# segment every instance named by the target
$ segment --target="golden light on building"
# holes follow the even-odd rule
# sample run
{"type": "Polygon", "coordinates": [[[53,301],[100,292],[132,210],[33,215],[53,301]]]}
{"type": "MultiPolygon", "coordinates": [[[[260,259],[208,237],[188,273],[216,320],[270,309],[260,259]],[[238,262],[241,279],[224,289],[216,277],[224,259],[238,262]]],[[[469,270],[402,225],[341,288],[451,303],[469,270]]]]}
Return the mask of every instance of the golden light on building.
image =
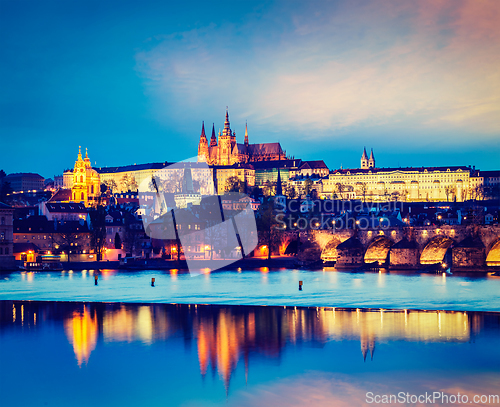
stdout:
{"type": "Polygon", "coordinates": [[[71,318],[66,319],[64,324],[66,335],[69,341],[73,346],[74,353],[78,362],[78,366],[80,367],[84,361],[87,365],[91,352],[95,349],[98,336],[98,324],[95,310],[92,317],[86,306],[85,305],[83,312],[74,311],[71,318]]]}

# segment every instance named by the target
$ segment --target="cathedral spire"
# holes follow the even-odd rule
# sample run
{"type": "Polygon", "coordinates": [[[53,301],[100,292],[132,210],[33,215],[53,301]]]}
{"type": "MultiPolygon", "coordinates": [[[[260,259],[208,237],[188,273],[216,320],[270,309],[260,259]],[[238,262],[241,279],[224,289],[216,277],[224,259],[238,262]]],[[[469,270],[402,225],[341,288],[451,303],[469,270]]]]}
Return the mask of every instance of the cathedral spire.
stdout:
{"type": "Polygon", "coordinates": [[[245,136],[244,143],[246,147],[247,145],[247,148],[249,144],[248,135],[247,123],[246,121],[245,128],[245,136]]]}
{"type": "Polygon", "coordinates": [[[206,139],[206,137],[204,125],[204,121],[202,121],[202,126],[201,137],[206,139]]]}
{"type": "Polygon", "coordinates": [[[210,143],[210,147],[218,146],[217,145],[217,138],[216,136],[214,124],[213,125],[211,139],[210,143]]]}
{"type": "Polygon", "coordinates": [[[371,149],[371,152],[370,157],[368,161],[368,168],[374,168],[375,166],[375,160],[373,152],[373,149],[371,149]]]}
{"type": "Polygon", "coordinates": [[[282,196],[282,186],[281,181],[280,170],[278,166],[277,182],[276,191],[276,195],[278,196],[282,196]]]}
{"type": "Polygon", "coordinates": [[[361,159],[361,169],[367,169],[369,167],[368,162],[368,157],[366,151],[366,147],[364,147],[363,153],[361,159]]]}
{"type": "Polygon", "coordinates": [[[83,161],[81,151],[81,146],[79,146],[78,161],[83,161]]]}

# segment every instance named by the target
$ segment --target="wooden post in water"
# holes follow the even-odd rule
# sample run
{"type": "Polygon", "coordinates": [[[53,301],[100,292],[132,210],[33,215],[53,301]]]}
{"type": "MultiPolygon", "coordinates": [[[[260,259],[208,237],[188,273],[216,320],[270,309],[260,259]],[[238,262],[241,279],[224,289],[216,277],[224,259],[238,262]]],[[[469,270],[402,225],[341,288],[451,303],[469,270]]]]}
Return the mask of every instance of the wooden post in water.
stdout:
{"type": "Polygon", "coordinates": [[[154,276],[151,280],[151,286],[154,287],[155,285],[155,280],[154,276]]]}
{"type": "Polygon", "coordinates": [[[299,281],[299,291],[302,291],[303,281],[299,281]]]}
{"type": "Polygon", "coordinates": [[[98,276],[96,273],[94,276],[95,281],[95,285],[98,285],[98,276]]]}

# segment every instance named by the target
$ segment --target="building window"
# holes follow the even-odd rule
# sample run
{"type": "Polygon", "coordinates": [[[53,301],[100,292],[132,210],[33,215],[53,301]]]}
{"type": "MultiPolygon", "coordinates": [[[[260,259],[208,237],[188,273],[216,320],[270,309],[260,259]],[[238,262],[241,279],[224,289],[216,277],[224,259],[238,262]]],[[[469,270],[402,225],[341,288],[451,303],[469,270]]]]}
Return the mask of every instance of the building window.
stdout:
{"type": "Polygon", "coordinates": [[[0,246],[0,255],[2,255],[3,254],[3,250],[0,246]]]}
{"type": "Polygon", "coordinates": [[[6,255],[9,254],[9,249],[7,246],[5,249],[5,253],[6,255]]]}
{"type": "Polygon", "coordinates": [[[0,240],[5,240],[5,232],[1,232],[0,235],[0,240]]]}
{"type": "Polygon", "coordinates": [[[5,225],[5,217],[2,217],[1,220],[0,224],[1,222],[1,225],[5,225]]]}

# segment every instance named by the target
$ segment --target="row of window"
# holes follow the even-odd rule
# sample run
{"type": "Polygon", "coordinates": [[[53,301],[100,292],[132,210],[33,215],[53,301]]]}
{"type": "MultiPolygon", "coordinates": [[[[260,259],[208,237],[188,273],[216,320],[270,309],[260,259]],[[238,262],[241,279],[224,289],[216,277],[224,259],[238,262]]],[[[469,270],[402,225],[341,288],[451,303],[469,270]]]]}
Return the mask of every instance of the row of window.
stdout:
{"type": "Polygon", "coordinates": [[[7,247],[5,247],[5,249],[1,247],[0,248],[0,255],[4,254],[7,255],[9,254],[9,248],[7,247]]]}

